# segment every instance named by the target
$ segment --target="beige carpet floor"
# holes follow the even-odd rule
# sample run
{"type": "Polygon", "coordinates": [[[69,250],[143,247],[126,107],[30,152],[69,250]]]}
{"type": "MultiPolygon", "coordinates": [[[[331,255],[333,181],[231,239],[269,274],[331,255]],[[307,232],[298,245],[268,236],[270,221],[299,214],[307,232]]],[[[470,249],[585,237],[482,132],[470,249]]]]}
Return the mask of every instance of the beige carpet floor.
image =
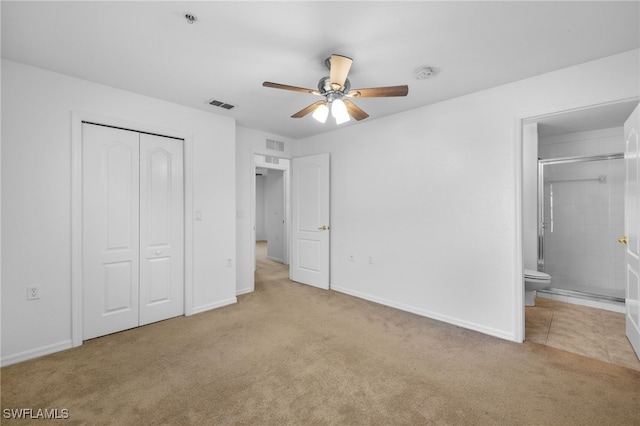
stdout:
{"type": "Polygon", "coordinates": [[[262,259],[257,277],[255,292],[241,296],[237,304],[189,317],[180,317],[85,342],[84,346],[1,369],[3,424],[45,424],[43,420],[5,420],[6,409],[67,409],[70,417],[55,424],[172,425],[218,425],[235,424],[258,425],[394,425],[445,424],[456,425],[640,425],[640,372],[534,343],[516,344],[334,292],[289,282],[284,266],[262,259]]]}

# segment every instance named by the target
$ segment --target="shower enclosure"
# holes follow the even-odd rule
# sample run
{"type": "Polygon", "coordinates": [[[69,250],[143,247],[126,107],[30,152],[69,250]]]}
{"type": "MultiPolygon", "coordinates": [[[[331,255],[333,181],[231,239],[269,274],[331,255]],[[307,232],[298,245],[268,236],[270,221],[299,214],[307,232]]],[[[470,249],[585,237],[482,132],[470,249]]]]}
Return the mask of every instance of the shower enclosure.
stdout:
{"type": "Polygon", "coordinates": [[[603,300],[624,301],[625,293],[625,250],[623,244],[618,244],[617,239],[624,234],[624,154],[618,154],[538,160],[538,193],[539,217],[538,268],[552,276],[551,292],[603,300]]]}

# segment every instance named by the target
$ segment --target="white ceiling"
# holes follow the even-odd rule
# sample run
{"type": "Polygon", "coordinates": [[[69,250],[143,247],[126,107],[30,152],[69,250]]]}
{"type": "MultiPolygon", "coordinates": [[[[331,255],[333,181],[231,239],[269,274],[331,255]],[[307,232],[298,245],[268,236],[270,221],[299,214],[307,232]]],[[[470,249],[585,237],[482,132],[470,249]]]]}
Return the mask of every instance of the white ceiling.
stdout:
{"type": "MultiPolygon", "coordinates": [[[[640,2],[480,1],[345,2],[327,1],[270,2],[168,1],[105,2],[83,1],[59,2],[2,2],[2,57],[8,59],[234,118],[240,125],[296,139],[336,129],[330,119],[323,126],[309,116],[297,120],[289,116],[319,99],[311,95],[262,87],[263,80],[315,89],[319,79],[328,74],[323,60],[335,52],[355,59],[349,77],[353,88],[409,84],[409,95],[403,98],[359,99],[355,101],[373,119],[640,47],[640,2]],[[413,79],[415,69],[425,66],[435,67],[437,74],[429,80],[413,79]],[[237,106],[229,111],[208,105],[212,98],[237,106]],[[187,24],[184,13],[196,14],[197,23],[187,24]]],[[[345,125],[358,125],[353,120],[345,125]]]]}
{"type": "MultiPolygon", "coordinates": [[[[576,110],[530,120],[528,121],[538,123],[538,136],[543,137],[617,127],[623,127],[625,122],[635,108],[638,104],[638,100],[631,100],[576,110]]],[[[546,140],[545,143],[553,143],[553,140],[546,140]]]]}

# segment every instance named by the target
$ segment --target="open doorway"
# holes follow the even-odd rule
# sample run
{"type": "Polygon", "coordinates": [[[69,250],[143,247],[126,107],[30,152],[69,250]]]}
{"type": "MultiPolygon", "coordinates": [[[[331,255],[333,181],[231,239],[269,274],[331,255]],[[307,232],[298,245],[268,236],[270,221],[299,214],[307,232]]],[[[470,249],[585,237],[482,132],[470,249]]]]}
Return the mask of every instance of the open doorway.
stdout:
{"type": "Polygon", "coordinates": [[[286,240],[285,237],[285,201],[284,170],[273,169],[269,169],[262,167],[256,167],[256,172],[255,176],[256,182],[256,243],[261,243],[265,251],[264,255],[267,259],[281,263],[287,264],[285,253],[286,240]]]}
{"type": "Polygon", "coordinates": [[[288,274],[289,256],[289,220],[290,216],[289,199],[289,160],[285,159],[254,154],[254,165],[253,217],[254,243],[254,271],[258,274],[260,267],[266,271],[275,268],[288,274]]]}
{"type": "Polygon", "coordinates": [[[638,370],[640,364],[625,336],[624,261],[624,246],[616,241],[624,234],[624,122],[639,102],[637,98],[523,119],[523,250],[524,268],[547,273],[551,276],[551,286],[537,291],[536,304],[525,308],[525,340],[543,344],[638,370]]]}

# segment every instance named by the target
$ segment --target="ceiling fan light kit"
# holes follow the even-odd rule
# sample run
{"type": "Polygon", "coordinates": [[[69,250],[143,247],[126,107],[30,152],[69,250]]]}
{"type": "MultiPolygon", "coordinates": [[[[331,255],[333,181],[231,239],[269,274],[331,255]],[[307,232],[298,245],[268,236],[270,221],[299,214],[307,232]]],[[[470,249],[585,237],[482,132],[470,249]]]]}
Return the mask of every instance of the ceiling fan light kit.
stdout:
{"type": "Polygon", "coordinates": [[[325,123],[327,119],[329,112],[329,108],[328,108],[326,103],[322,103],[324,104],[319,105],[316,109],[312,115],[312,117],[321,123],[325,123]]]}
{"type": "Polygon", "coordinates": [[[336,120],[336,124],[341,124],[350,120],[350,117],[345,104],[342,99],[335,99],[331,104],[331,109],[332,115],[336,120]]]}
{"type": "Polygon", "coordinates": [[[347,77],[351,67],[353,60],[345,56],[335,54],[325,60],[325,64],[329,67],[330,75],[320,79],[317,90],[303,88],[265,81],[262,86],[311,94],[324,97],[324,99],[308,106],[291,116],[293,118],[301,118],[312,112],[313,119],[325,124],[329,111],[339,125],[353,118],[358,121],[370,116],[347,98],[393,97],[404,96],[408,95],[408,86],[393,86],[351,90],[351,83],[347,77]]]}

